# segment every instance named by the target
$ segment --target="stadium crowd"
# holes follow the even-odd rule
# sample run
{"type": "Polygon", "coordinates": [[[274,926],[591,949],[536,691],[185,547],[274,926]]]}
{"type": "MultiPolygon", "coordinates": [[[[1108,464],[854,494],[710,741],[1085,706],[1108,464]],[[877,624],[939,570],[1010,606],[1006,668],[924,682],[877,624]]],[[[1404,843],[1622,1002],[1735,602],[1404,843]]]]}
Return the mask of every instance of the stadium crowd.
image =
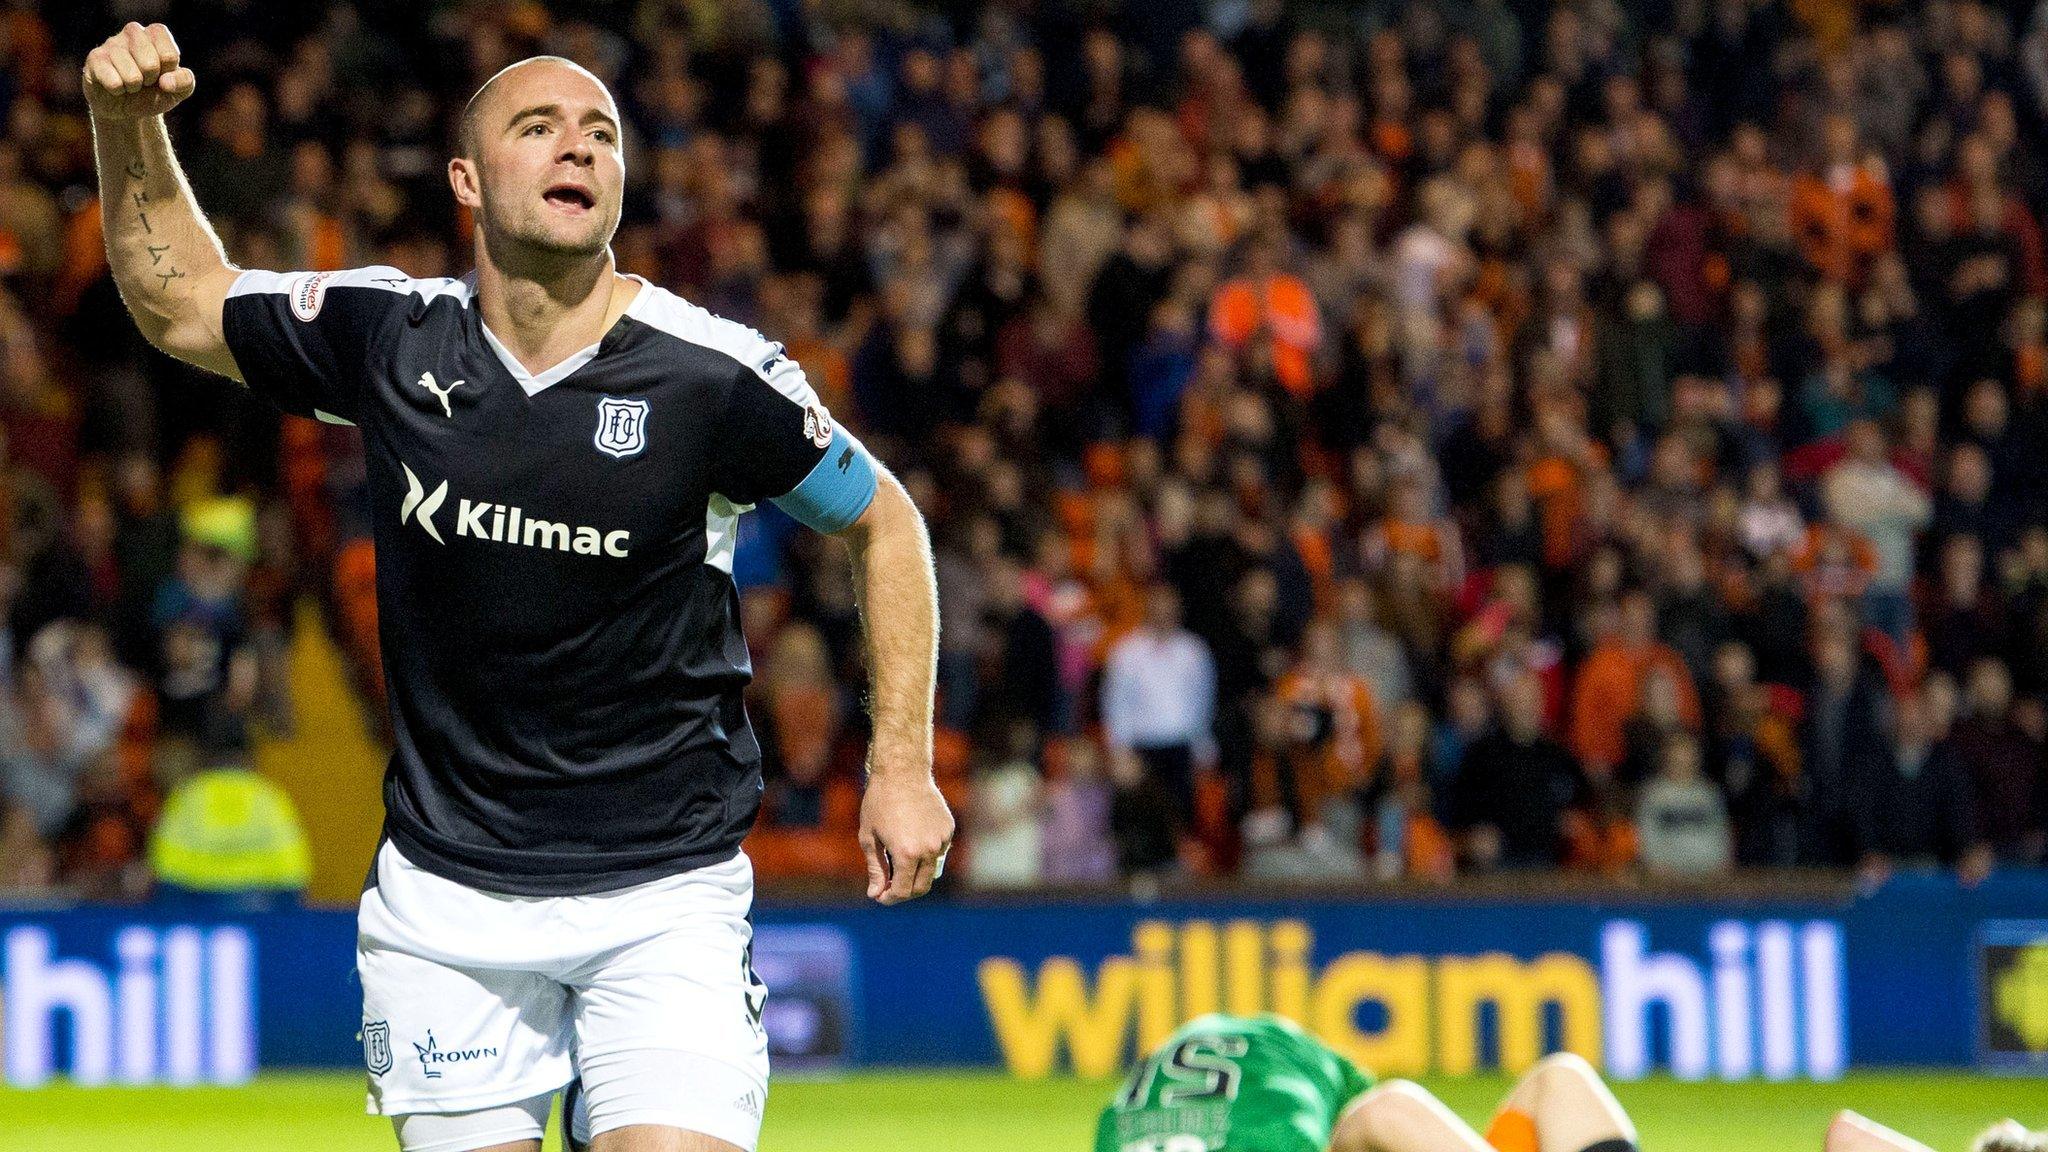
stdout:
{"type": "MultiPolygon", "coordinates": [[[[381,694],[360,446],[350,429],[287,420],[142,346],[107,279],[77,72],[81,52],[131,14],[170,22],[201,82],[173,125],[192,184],[240,265],[316,269],[388,262],[416,276],[461,275],[469,240],[443,171],[464,97],[502,64],[538,51],[571,56],[612,84],[626,112],[630,183],[618,264],[784,342],[830,408],[899,473],[931,521],[941,588],[939,776],[964,816],[960,868],[974,885],[1089,884],[1195,875],[1333,881],[1531,869],[1710,877],[1736,867],[1989,868],[2040,865],[2048,832],[2048,176],[2048,6],[1836,0],[1427,0],[1371,3],[796,0],[244,4],[104,1],[0,11],[0,803],[0,887],[138,891],[142,846],[163,796],[194,769],[245,759],[252,732],[288,730],[291,603],[316,595],[374,714],[381,694]]],[[[856,611],[842,553],[766,506],[747,520],[735,569],[759,672],[749,703],[769,761],[764,813],[750,847],[764,876],[853,875],[862,740],[856,611]]]]}

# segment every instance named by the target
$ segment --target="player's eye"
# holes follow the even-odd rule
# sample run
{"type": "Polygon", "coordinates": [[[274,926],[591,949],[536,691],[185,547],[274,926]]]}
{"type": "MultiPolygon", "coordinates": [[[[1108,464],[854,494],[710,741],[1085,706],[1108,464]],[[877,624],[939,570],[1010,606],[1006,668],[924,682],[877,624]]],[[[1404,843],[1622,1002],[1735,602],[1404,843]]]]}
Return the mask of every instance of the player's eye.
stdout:
{"type": "Polygon", "coordinates": [[[522,133],[522,135],[532,136],[537,132],[545,132],[547,125],[543,122],[535,122],[527,127],[522,133]]]}
{"type": "Polygon", "coordinates": [[[609,129],[599,129],[594,134],[599,141],[606,144],[610,144],[615,142],[615,136],[609,129]]]}

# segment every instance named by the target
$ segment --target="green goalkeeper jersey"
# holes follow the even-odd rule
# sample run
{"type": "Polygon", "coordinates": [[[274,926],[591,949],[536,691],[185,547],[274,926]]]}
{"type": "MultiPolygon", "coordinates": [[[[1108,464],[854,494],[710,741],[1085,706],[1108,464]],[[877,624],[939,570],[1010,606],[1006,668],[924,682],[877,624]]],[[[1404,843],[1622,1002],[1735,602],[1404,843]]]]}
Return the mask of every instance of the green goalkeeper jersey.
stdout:
{"type": "Polygon", "coordinates": [[[1345,1105],[1372,1086],[1372,1078],[1289,1020],[1269,1014],[1250,1018],[1211,1014],[1186,1024],[1133,1070],[1099,1122],[1094,1152],[1324,1152],[1345,1105]]]}

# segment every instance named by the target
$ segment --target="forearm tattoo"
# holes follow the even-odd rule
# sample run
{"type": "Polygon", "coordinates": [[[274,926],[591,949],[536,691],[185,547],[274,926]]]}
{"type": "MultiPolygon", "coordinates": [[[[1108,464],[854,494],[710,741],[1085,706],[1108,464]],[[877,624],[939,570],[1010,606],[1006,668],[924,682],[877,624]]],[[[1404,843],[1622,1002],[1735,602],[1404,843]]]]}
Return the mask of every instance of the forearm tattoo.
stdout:
{"type": "MultiPolygon", "coordinates": [[[[159,279],[159,290],[167,290],[173,280],[185,278],[186,274],[174,262],[165,266],[166,256],[172,246],[168,244],[144,243],[145,251],[149,254],[154,275],[159,279]]],[[[146,236],[153,236],[154,232],[146,208],[151,199],[146,190],[136,189],[132,194],[132,203],[136,210],[136,218],[142,227],[146,236]]],[[[131,179],[139,181],[146,177],[148,168],[140,158],[127,165],[126,173],[131,179]]]]}

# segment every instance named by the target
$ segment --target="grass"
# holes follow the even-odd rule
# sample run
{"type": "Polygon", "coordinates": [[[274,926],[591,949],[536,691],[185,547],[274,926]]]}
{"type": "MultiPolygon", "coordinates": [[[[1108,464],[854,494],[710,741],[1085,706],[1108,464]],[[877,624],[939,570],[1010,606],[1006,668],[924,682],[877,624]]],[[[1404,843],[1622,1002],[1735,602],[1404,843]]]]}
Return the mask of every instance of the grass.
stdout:
{"type": "MultiPolygon", "coordinates": [[[[61,1084],[34,1091],[0,1089],[0,1147],[42,1152],[393,1152],[387,1122],[360,1114],[361,1077],[342,1074],[265,1075],[252,1086],[235,1089],[82,1089],[61,1084]]],[[[1089,1152],[1094,1114],[1109,1093],[1108,1084],[1066,1080],[1026,1083],[993,1074],[903,1072],[775,1082],[761,1152],[1089,1152]]],[[[1856,1075],[1839,1084],[1680,1084],[1662,1080],[1618,1086],[1617,1095],[1636,1117],[1647,1152],[1817,1152],[1828,1116],[1843,1106],[1877,1117],[1945,1152],[1962,1152],[1970,1136],[1994,1119],[2011,1114],[2036,1126],[2048,1125],[2048,1081],[1910,1073],[1856,1075]]],[[[1507,1083],[1494,1077],[1429,1084],[1457,1111],[1481,1125],[1507,1083]]]]}

